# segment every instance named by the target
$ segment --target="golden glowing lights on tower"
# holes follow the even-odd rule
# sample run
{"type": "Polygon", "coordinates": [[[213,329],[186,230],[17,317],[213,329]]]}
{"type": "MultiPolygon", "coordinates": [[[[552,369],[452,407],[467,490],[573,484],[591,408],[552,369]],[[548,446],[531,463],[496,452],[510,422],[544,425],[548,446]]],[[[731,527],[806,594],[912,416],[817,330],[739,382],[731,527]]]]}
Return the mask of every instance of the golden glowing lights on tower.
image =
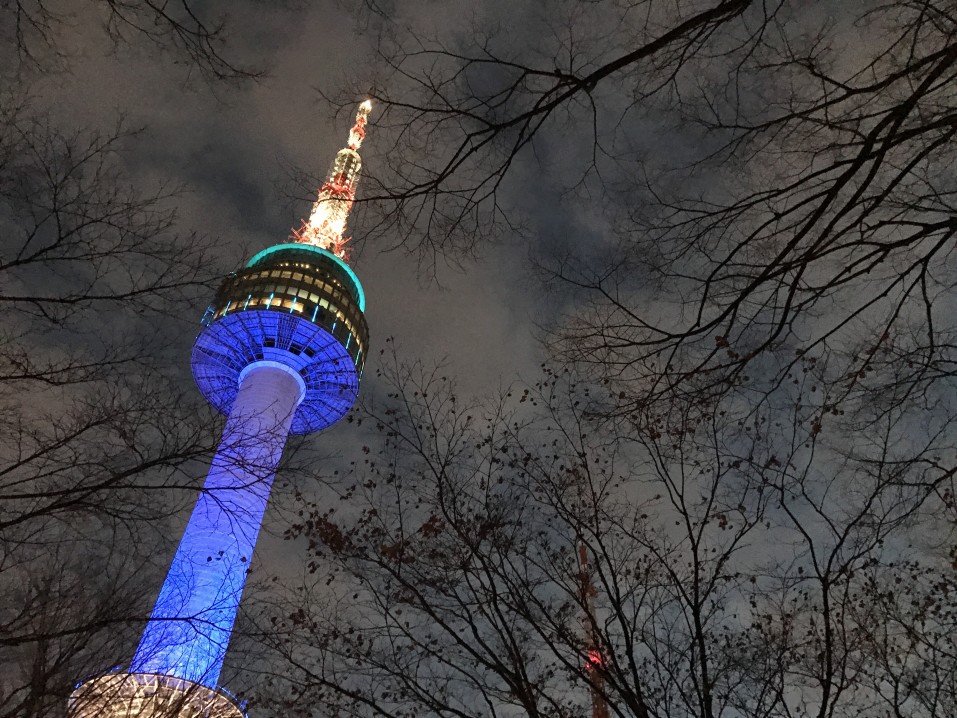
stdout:
{"type": "Polygon", "coordinates": [[[298,242],[314,245],[345,259],[347,254],[346,245],[350,239],[343,236],[347,220],[355,199],[355,192],[361,169],[361,160],[358,150],[365,136],[367,119],[373,105],[367,100],[359,105],[354,124],[350,131],[348,145],[338,152],[325,182],[320,188],[309,219],[297,230],[293,230],[293,238],[298,242]]]}

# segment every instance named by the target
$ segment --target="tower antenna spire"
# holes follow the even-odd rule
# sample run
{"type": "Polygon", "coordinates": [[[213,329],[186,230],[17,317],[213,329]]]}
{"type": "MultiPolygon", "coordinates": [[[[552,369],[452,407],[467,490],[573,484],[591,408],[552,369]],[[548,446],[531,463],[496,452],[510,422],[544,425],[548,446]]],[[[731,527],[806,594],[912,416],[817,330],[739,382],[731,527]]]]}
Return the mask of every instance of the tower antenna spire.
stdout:
{"type": "Polygon", "coordinates": [[[347,145],[337,153],[326,180],[320,188],[309,218],[298,230],[293,230],[292,238],[299,242],[313,245],[331,252],[344,260],[348,255],[346,246],[350,238],[343,236],[347,220],[355,199],[355,193],[361,170],[361,160],[358,150],[365,136],[368,116],[372,108],[371,100],[366,100],[359,105],[354,124],[350,131],[347,145]]]}

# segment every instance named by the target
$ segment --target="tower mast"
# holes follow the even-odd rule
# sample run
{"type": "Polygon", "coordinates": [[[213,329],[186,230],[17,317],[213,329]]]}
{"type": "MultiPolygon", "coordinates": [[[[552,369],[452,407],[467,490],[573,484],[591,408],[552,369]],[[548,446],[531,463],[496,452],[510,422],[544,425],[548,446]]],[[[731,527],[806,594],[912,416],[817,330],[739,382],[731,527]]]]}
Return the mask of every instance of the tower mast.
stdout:
{"type": "Polygon", "coordinates": [[[596,592],[592,578],[587,547],[584,541],[580,541],[578,555],[580,574],[580,599],[584,613],[582,620],[586,649],[586,662],[585,669],[589,677],[592,708],[592,718],[609,718],[609,709],[604,694],[604,678],[602,674],[605,660],[595,622],[594,599],[596,592]]]}
{"type": "Polygon", "coordinates": [[[315,433],[335,423],[349,411],[356,398],[369,340],[363,287],[344,259],[344,231],[361,165],[358,153],[371,105],[365,101],[360,107],[347,146],[337,154],[329,177],[320,189],[310,219],[294,234],[296,242],[273,245],[255,255],[242,270],[225,278],[201,321],[203,327],[194,344],[191,361],[193,376],[202,395],[227,418],[221,442],[128,671],[107,673],[80,684],[69,698],[69,718],[243,718],[243,706],[217,685],[275,473],[288,435],[315,433]]]}
{"type": "Polygon", "coordinates": [[[354,202],[356,189],[361,170],[361,159],[358,150],[366,133],[367,118],[372,106],[368,99],[359,106],[346,146],[337,153],[325,182],[320,188],[309,218],[298,230],[294,230],[292,239],[317,246],[345,259],[346,255],[345,246],[349,239],[343,237],[346,221],[354,202]]]}

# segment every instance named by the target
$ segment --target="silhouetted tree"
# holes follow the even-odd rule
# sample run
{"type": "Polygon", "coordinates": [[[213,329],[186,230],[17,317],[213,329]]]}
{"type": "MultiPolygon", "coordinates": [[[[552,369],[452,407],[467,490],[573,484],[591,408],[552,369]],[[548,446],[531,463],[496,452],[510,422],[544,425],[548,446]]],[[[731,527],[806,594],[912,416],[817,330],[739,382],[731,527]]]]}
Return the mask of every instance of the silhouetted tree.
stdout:
{"type": "Polygon", "coordinates": [[[789,387],[756,409],[746,385],[729,390],[716,406],[659,403],[624,419],[608,411],[608,386],[583,381],[567,370],[547,371],[541,383],[492,402],[470,403],[437,371],[392,361],[383,371],[393,392],[360,420],[376,437],[339,494],[308,503],[289,537],[308,540],[310,580],[276,604],[262,631],[284,669],[261,680],[263,698],[290,715],[332,710],[340,715],[579,716],[588,713],[590,688],[598,685],[614,716],[941,716],[955,708],[957,667],[952,654],[955,613],[953,552],[940,538],[954,524],[948,477],[934,457],[950,449],[933,423],[947,426],[953,417],[939,413],[920,436],[895,433],[908,425],[910,407],[880,411],[861,405],[834,418],[826,431],[814,424],[809,398],[830,388],[822,382],[823,361],[804,360],[789,387]],[[594,588],[593,602],[583,590],[583,572],[594,588]],[[578,559],[584,545],[589,565],[578,559]]]}
{"type": "Polygon", "coordinates": [[[924,2],[801,8],[779,1],[549,5],[520,36],[504,24],[437,40],[424,28],[384,35],[374,96],[382,109],[374,139],[392,148],[365,204],[380,233],[425,261],[454,260],[535,225],[535,198],[562,191],[572,239],[548,237],[536,245],[542,279],[567,298],[550,334],[545,378],[525,396],[471,406],[438,376],[419,368],[387,367],[392,400],[367,412],[387,443],[360,463],[340,505],[315,504],[292,534],[311,541],[315,578],[290,609],[275,612],[276,649],[298,669],[274,680],[284,710],[327,704],[344,715],[583,715],[595,669],[614,716],[942,716],[955,709],[953,529],[955,454],[952,173],[957,27],[948,4],[924,2]],[[596,609],[582,600],[578,546],[587,546],[596,609]],[[600,668],[590,669],[582,617],[601,638],[600,668]]]}
{"type": "Polygon", "coordinates": [[[452,42],[425,28],[383,34],[372,96],[379,108],[373,141],[390,148],[370,171],[365,209],[380,222],[375,238],[418,254],[427,263],[480,250],[485,242],[533,229],[538,200],[564,191],[571,238],[547,237],[545,268],[568,291],[577,286],[589,306],[562,325],[560,349],[571,359],[639,378],[666,363],[670,380],[710,371],[718,384],[742,373],[766,350],[825,351],[865,332],[873,336],[847,374],[862,371],[885,334],[921,373],[949,363],[952,327],[946,320],[954,230],[952,177],[956,36],[950,5],[932,2],[874,3],[819,7],[812,13],[780,1],[706,0],[688,3],[571,3],[509,10],[529,28],[517,36],[495,17],[452,42]]]}
{"type": "Polygon", "coordinates": [[[153,0],[87,0],[76,6],[48,0],[13,0],[0,6],[0,38],[9,52],[7,74],[14,69],[24,72],[66,70],[75,59],[71,54],[70,37],[90,19],[101,27],[105,38],[118,48],[134,45],[148,45],[210,81],[247,80],[262,76],[262,69],[233,60],[227,55],[225,13],[206,4],[182,0],[173,2],[153,0]]]}

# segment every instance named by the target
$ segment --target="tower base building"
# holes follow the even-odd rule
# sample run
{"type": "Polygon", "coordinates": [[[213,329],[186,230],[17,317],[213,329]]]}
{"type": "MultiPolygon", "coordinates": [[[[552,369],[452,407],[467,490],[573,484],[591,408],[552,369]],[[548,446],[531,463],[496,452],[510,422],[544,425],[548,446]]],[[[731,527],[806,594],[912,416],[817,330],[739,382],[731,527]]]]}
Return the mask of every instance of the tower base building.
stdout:
{"type": "Polygon", "coordinates": [[[80,685],[71,695],[68,706],[68,715],[103,718],[246,718],[241,703],[221,689],[212,689],[200,684],[174,677],[156,674],[116,672],[92,679],[80,685]]]}

